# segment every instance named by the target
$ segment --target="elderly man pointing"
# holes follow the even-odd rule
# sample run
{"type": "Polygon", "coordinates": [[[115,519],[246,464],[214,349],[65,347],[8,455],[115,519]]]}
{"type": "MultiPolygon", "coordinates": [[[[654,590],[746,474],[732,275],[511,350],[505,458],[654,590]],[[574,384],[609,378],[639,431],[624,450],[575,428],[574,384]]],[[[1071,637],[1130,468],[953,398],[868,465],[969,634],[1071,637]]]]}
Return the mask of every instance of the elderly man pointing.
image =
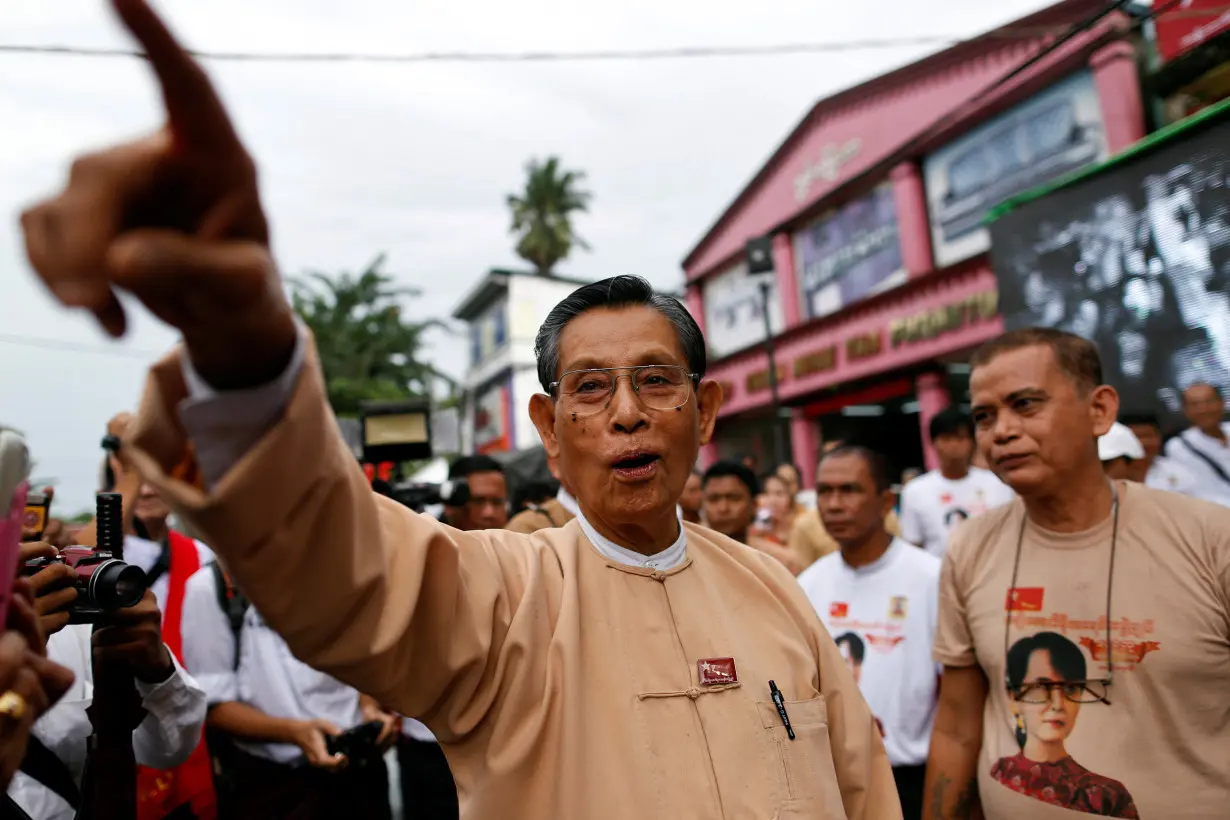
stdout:
{"type": "Polygon", "coordinates": [[[90,308],[113,334],[125,326],[116,290],[124,288],[183,334],[184,346],[153,368],[130,445],[132,460],[186,521],[213,545],[254,606],[301,660],[426,723],[444,745],[468,818],[747,818],[900,818],[893,779],[873,720],[840,654],[789,573],[770,558],[699,527],[679,524],[675,508],[701,444],[710,436],[722,393],[705,380],[704,340],[688,313],[635,277],[619,277],[582,288],[553,309],[536,340],[543,393],[530,408],[547,450],[574,485],[582,515],[564,527],[527,535],[499,531],[461,532],[374,495],[339,433],[327,403],[311,338],[292,320],[270,252],[253,167],[208,82],[142,0],[113,0],[125,23],[140,40],[163,87],[169,124],[155,136],[77,161],[65,192],[23,215],[28,251],[36,270],[62,303],[90,308]],[[187,453],[201,469],[203,488],[180,481],[187,453]]]}

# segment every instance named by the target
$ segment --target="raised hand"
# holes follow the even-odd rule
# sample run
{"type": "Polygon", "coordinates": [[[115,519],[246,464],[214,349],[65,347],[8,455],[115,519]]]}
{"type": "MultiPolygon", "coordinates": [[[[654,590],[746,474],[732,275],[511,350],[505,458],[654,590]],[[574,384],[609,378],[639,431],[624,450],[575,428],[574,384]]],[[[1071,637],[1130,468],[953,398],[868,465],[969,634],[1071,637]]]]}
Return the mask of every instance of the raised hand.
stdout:
{"type": "Polygon", "coordinates": [[[116,290],[130,291],[156,316],[180,330],[197,371],[218,389],[234,389],[261,384],[275,377],[288,363],[296,341],[293,316],[269,251],[269,229],[259,201],[255,166],[238,137],[221,102],[201,67],[187,54],[145,0],[111,0],[120,18],[143,48],[161,87],[168,119],[153,135],[75,159],[64,191],[26,211],[21,218],[29,261],[55,297],[66,306],[89,309],[110,335],[121,336],[127,324],[116,290]]]}

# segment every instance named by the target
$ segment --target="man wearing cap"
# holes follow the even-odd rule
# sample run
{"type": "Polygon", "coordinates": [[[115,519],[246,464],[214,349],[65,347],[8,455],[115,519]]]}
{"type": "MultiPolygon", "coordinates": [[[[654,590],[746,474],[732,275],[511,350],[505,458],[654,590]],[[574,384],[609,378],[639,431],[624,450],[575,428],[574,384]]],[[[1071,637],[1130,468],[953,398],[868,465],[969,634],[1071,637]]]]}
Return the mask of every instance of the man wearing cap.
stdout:
{"type": "Polygon", "coordinates": [[[1124,479],[1143,483],[1148,472],[1148,464],[1143,446],[1131,429],[1119,422],[1114,422],[1107,433],[1099,437],[1098,444],[1099,458],[1108,477],[1115,480],[1124,479]]]}

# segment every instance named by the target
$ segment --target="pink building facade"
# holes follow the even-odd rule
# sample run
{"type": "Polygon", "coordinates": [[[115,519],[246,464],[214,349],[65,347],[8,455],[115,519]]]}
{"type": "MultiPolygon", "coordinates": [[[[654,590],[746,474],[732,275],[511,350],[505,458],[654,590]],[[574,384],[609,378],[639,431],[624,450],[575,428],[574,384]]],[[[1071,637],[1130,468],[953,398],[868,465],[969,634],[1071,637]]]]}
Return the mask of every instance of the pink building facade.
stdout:
{"type": "MultiPolygon", "coordinates": [[[[971,41],[819,102],[684,260],[687,305],[703,326],[710,345],[710,374],[727,392],[714,441],[702,454],[702,462],[752,451],[770,462],[768,364],[754,283],[744,265],[745,245],[751,239],[772,236],[776,360],[780,399],[789,425],[792,457],[809,484],[825,432],[819,419],[889,399],[908,402],[909,431],[927,469],[936,465],[926,432],[931,418],[951,403],[949,374],[982,342],[1001,331],[995,276],[990,268],[981,216],[1000,200],[1040,182],[1041,168],[1060,174],[1118,151],[1145,135],[1143,107],[1128,19],[1113,15],[1052,52],[1008,83],[999,80],[1045,47],[1047,40],[998,33],[971,41]],[[1023,145],[1020,167],[987,175],[1005,141],[1023,145]]],[[[1069,0],[1005,27],[1030,32],[1062,31],[1103,4],[1089,0],[1069,0]]]]}

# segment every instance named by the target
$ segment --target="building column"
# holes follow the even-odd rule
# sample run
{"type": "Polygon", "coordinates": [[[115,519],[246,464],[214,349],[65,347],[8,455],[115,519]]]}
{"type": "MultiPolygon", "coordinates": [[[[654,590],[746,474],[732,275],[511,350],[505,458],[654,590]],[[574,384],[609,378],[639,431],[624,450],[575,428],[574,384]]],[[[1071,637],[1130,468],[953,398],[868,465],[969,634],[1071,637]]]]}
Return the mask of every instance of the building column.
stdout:
{"type": "Polygon", "coordinates": [[[685,304],[703,334],[705,330],[705,323],[703,307],[703,296],[701,287],[699,283],[690,283],[686,286],[685,297],[685,304]]]}
{"type": "Polygon", "coordinates": [[[814,484],[814,477],[820,449],[820,440],[818,426],[815,420],[808,418],[801,408],[794,408],[790,423],[790,435],[792,450],[792,461],[798,468],[800,473],[801,487],[810,489],[814,484]]]}
{"type": "Polygon", "coordinates": [[[902,257],[904,266],[910,278],[926,275],[933,269],[933,259],[931,234],[924,183],[918,164],[908,160],[896,166],[891,173],[902,257]]]}
{"type": "Polygon", "coordinates": [[[784,328],[792,328],[800,323],[799,298],[799,291],[795,268],[793,245],[789,233],[778,233],[772,237],[772,252],[778,297],[781,304],[784,328]]]}
{"type": "Polygon", "coordinates": [[[702,472],[707,469],[719,460],[719,451],[715,440],[711,439],[709,443],[704,445],[700,448],[699,457],[697,466],[702,472]]]}
{"type": "Polygon", "coordinates": [[[1108,149],[1112,155],[1145,137],[1144,110],[1134,50],[1130,42],[1126,40],[1117,40],[1094,52],[1089,61],[1100,103],[1108,149]]]}
{"type": "Polygon", "coordinates": [[[925,372],[916,377],[915,393],[919,406],[919,422],[924,454],[924,465],[926,470],[939,469],[939,460],[930,439],[929,429],[931,420],[939,413],[950,406],[951,401],[944,374],[937,372],[925,372]]]}

